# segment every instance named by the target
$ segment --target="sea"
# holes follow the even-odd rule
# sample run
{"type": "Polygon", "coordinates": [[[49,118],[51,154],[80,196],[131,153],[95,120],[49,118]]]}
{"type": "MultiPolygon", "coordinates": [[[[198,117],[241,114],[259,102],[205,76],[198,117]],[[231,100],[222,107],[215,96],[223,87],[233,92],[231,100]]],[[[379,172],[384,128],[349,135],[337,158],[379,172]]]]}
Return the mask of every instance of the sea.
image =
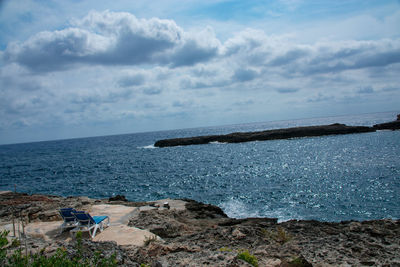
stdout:
{"type": "Polygon", "coordinates": [[[163,148],[155,148],[154,143],[159,139],[263,130],[280,128],[337,123],[371,126],[375,124],[395,120],[399,111],[374,114],[278,121],[186,129],[86,138],[6,145],[0,145],[0,190],[9,190],[34,194],[46,194],[66,196],[88,196],[94,198],[106,198],[116,195],[124,195],[130,201],[149,201],[167,198],[187,198],[216,205],[222,208],[227,215],[234,218],[259,217],[277,218],[281,221],[296,219],[327,221],[366,220],[387,218],[400,219],[400,131],[380,131],[369,133],[299,138],[284,140],[261,141],[231,144],[221,143],[163,148]]]}

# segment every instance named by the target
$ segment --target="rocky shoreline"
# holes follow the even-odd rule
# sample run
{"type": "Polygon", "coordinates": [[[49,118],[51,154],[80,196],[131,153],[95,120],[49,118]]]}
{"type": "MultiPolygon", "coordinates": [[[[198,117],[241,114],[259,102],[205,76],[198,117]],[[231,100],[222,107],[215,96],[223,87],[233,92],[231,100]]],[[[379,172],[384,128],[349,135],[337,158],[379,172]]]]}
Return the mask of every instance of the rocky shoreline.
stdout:
{"type": "MultiPolygon", "coordinates": [[[[88,238],[84,239],[85,254],[100,250],[103,255],[116,254],[119,266],[139,266],[145,264],[152,266],[251,266],[238,255],[246,250],[258,260],[258,266],[400,266],[400,220],[385,220],[334,222],[302,221],[295,220],[279,223],[273,218],[256,218],[238,219],[228,218],[222,210],[218,207],[186,199],[182,200],[171,200],[169,205],[159,205],[160,202],[130,202],[122,197],[98,200],[85,197],[65,197],[42,195],[29,195],[20,193],[4,192],[0,194],[0,229],[10,225],[13,215],[17,214],[25,220],[27,230],[30,224],[61,223],[58,213],[58,208],[67,206],[87,211],[98,206],[111,207],[130,207],[135,211],[129,213],[127,227],[143,229],[155,234],[158,238],[149,238],[139,245],[119,245],[115,242],[93,241],[88,238]]],[[[46,238],[27,233],[26,248],[33,252],[41,250],[50,255],[59,247],[64,247],[70,256],[77,252],[74,243],[67,233],[46,238]]],[[[99,233],[96,238],[107,234],[108,228],[99,233]]]]}
{"type": "Polygon", "coordinates": [[[310,137],[330,135],[349,134],[372,132],[379,130],[395,130],[400,129],[400,114],[399,114],[396,121],[374,125],[373,127],[361,126],[349,126],[337,123],[328,125],[298,127],[252,132],[240,132],[221,135],[216,135],[200,136],[180,138],[166,139],[156,141],[154,145],[156,147],[164,147],[181,146],[207,144],[212,142],[229,143],[235,143],[255,141],[260,141],[306,137],[310,137]]]}

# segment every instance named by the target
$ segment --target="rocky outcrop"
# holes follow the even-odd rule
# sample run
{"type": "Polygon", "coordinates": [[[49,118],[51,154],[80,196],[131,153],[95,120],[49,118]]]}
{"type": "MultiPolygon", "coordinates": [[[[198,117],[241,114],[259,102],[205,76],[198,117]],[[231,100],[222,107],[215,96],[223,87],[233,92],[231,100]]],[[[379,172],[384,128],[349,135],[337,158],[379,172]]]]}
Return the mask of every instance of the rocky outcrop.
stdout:
{"type": "Polygon", "coordinates": [[[400,129],[400,114],[397,115],[397,120],[395,121],[379,124],[374,125],[373,127],[378,130],[396,130],[400,129]]]}
{"type": "MultiPolygon", "coordinates": [[[[185,208],[177,209],[172,205],[170,209],[159,207],[148,202],[119,201],[124,198],[119,197],[118,202],[138,208],[137,212],[130,214],[129,226],[149,230],[163,239],[148,239],[144,246],[125,245],[120,246],[112,242],[94,242],[89,239],[83,239],[84,254],[89,256],[98,251],[108,257],[115,253],[118,266],[139,266],[143,264],[150,266],[250,266],[240,255],[245,252],[258,261],[259,266],[400,266],[400,220],[384,220],[335,222],[301,221],[295,220],[279,223],[273,218],[256,218],[236,219],[227,217],[219,207],[185,199],[185,208]]],[[[0,194],[0,225],[10,222],[10,207],[32,217],[39,221],[53,220],[53,218],[39,215],[47,213],[56,213],[59,207],[67,205],[77,208],[106,203],[110,204],[116,201],[90,199],[85,197],[72,197],[66,198],[54,196],[32,195],[14,193],[0,194]]],[[[55,253],[56,249],[61,247],[71,256],[77,253],[75,241],[69,241],[61,235],[55,240],[46,240],[30,237],[24,245],[47,254],[55,253]]]]}
{"type": "Polygon", "coordinates": [[[60,220],[58,209],[66,207],[75,207],[78,209],[85,209],[88,205],[92,205],[99,200],[90,199],[87,197],[69,197],[65,198],[57,196],[31,195],[23,193],[17,193],[9,192],[0,194],[0,220],[10,220],[14,217],[23,217],[27,222],[44,221],[53,221],[60,220]]]}
{"type": "Polygon", "coordinates": [[[257,258],[259,266],[360,266],[364,265],[375,266],[396,266],[400,264],[400,220],[381,220],[360,222],[352,221],[345,222],[291,221],[278,223],[276,219],[260,218],[235,219],[216,216],[200,219],[195,219],[198,215],[195,211],[153,210],[143,211],[141,218],[132,218],[130,225],[146,229],[163,236],[163,242],[152,242],[147,246],[139,248],[134,257],[136,261],[140,262],[144,260],[143,255],[147,255],[147,262],[160,262],[164,266],[205,266],[250,266],[237,257],[241,251],[248,251],[257,258]]]}
{"type": "Polygon", "coordinates": [[[349,134],[371,132],[377,131],[373,128],[364,126],[348,126],[344,124],[337,124],[314,126],[298,127],[254,132],[241,132],[222,135],[215,135],[191,137],[184,138],[166,139],[157,141],[153,146],[160,147],[182,146],[189,145],[207,144],[213,142],[230,143],[234,143],[254,141],[260,141],[304,137],[308,137],[328,135],[349,134]]]}
{"type": "Polygon", "coordinates": [[[196,219],[204,219],[223,218],[228,218],[228,216],[224,213],[222,209],[216,206],[208,204],[206,204],[192,200],[188,199],[184,199],[185,202],[186,200],[186,204],[185,206],[187,211],[194,215],[195,220],[196,219]]]}
{"type": "Polygon", "coordinates": [[[121,201],[125,202],[128,201],[125,196],[121,195],[117,195],[112,197],[111,198],[110,196],[109,201],[121,201]]]}

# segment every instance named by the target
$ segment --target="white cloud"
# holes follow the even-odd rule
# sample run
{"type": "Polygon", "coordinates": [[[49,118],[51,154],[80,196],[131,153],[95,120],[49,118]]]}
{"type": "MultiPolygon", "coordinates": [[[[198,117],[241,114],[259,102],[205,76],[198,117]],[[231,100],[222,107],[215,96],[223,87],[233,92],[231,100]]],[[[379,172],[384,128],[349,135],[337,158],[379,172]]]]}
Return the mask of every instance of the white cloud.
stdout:
{"type": "Polygon", "coordinates": [[[144,75],[135,73],[136,74],[127,75],[119,79],[118,84],[118,85],[122,87],[139,86],[145,83],[145,77],[144,75]]]}
{"type": "Polygon", "coordinates": [[[117,120],[125,132],[219,124],[282,118],[278,114],[284,114],[288,119],[291,114],[308,114],[325,106],[333,106],[329,110],[339,113],[352,105],[350,99],[367,112],[369,103],[388,102],[382,109],[394,107],[399,96],[400,40],[396,38],[365,40],[302,42],[286,35],[268,35],[265,30],[248,28],[231,34],[225,41],[221,40],[210,26],[197,31],[186,31],[172,20],[150,19],[139,19],[130,13],[105,11],[101,12],[93,11],[81,19],[74,20],[71,25],[57,30],[37,33],[26,40],[9,44],[2,54],[0,69],[0,130],[23,129],[45,126],[67,128],[71,124],[77,128],[98,123],[111,124],[117,120]]]}
{"type": "Polygon", "coordinates": [[[93,59],[96,55],[104,53],[112,44],[111,40],[107,39],[102,36],[91,33],[85,30],[74,28],[69,28],[61,31],[49,32],[42,32],[34,36],[21,44],[13,43],[8,46],[5,52],[4,59],[10,62],[15,62],[27,67],[35,71],[48,71],[64,69],[68,67],[72,64],[81,62],[86,59],[93,59]]]}
{"type": "Polygon", "coordinates": [[[269,72],[275,70],[279,72],[284,76],[293,74],[308,75],[327,73],[336,73],[347,70],[356,69],[366,69],[376,67],[380,67],[400,63],[400,39],[386,39],[371,41],[338,41],[324,42],[306,45],[292,42],[289,40],[277,38],[271,38],[267,36],[262,32],[249,29],[228,40],[224,44],[225,56],[233,58],[239,63],[246,62],[245,66],[261,67],[269,72]]]}
{"type": "Polygon", "coordinates": [[[351,16],[344,16],[338,19],[337,16],[334,16],[314,21],[310,17],[310,21],[307,21],[293,25],[291,24],[286,26],[285,30],[286,34],[289,34],[298,41],[310,44],[311,43],[327,41],[356,40],[376,40],[390,38],[400,38],[398,27],[400,20],[400,16],[399,5],[388,5],[387,7],[374,10],[369,10],[369,12],[362,13],[351,16]]]}
{"type": "Polygon", "coordinates": [[[220,44],[210,27],[196,34],[186,33],[171,20],[161,20],[156,18],[148,19],[138,19],[130,13],[105,11],[100,13],[93,11],[83,19],[74,21],[74,28],[67,28],[59,31],[38,33],[23,43],[13,43],[8,46],[5,52],[4,59],[9,62],[16,62],[34,71],[41,72],[55,71],[70,68],[76,64],[125,65],[153,64],[170,65],[175,67],[191,65],[210,60],[218,54],[220,44]]]}
{"type": "Polygon", "coordinates": [[[374,91],[373,87],[369,86],[365,86],[367,87],[361,88],[357,91],[357,93],[364,94],[370,94],[374,93],[374,91]]]}
{"type": "Polygon", "coordinates": [[[256,78],[258,74],[257,72],[251,69],[245,68],[238,68],[240,69],[236,69],[232,78],[237,81],[242,82],[250,81],[256,78]]]}

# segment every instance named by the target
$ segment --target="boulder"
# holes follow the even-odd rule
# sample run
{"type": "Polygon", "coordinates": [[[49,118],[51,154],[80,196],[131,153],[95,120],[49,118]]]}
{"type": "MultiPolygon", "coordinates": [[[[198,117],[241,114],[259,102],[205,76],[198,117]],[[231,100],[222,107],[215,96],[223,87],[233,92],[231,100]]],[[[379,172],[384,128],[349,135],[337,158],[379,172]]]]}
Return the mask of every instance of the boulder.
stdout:
{"type": "Polygon", "coordinates": [[[124,195],[117,195],[115,196],[111,197],[110,196],[109,201],[122,201],[126,202],[128,201],[124,195]]]}

